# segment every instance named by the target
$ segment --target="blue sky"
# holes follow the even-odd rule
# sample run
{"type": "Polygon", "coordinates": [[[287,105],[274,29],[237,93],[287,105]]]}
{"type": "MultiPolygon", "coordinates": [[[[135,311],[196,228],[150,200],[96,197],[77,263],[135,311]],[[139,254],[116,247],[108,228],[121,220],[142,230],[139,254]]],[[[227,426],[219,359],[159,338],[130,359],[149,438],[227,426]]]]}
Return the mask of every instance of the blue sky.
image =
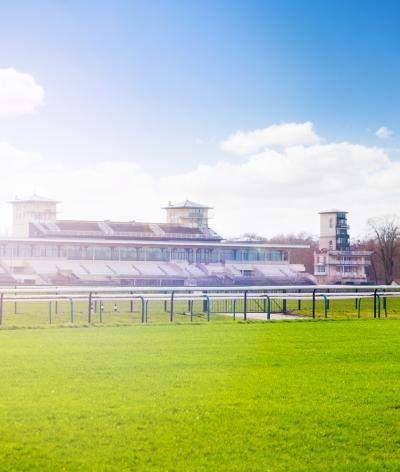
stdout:
{"type": "MultiPolygon", "coordinates": [[[[134,163],[144,173],[161,178],[192,173],[201,165],[213,166],[222,159],[240,165],[242,157],[228,155],[221,150],[220,143],[238,130],[254,130],[275,124],[312,122],[315,131],[325,143],[348,142],[387,150],[390,159],[397,160],[400,131],[398,116],[400,98],[399,89],[400,3],[393,1],[264,1],[139,1],[33,1],[1,2],[0,68],[12,68],[30,74],[45,91],[44,103],[32,114],[0,120],[0,140],[25,151],[40,155],[43,165],[69,169],[121,161],[134,163]],[[383,125],[393,132],[389,139],[380,139],[373,133],[383,125]]],[[[201,193],[181,195],[175,189],[171,197],[204,197],[201,193]]],[[[210,195],[208,203],[226,199],[225,195],[210,195]]],[[[268,232],[256,223],[251,229],[268,232]]],[[[227,226],[227,231],[236,232],[239,228],[227,226]]],[[[39,189],[52,191],[39,184],[39,189]]],[[[285,231],[297,229],[283,226],[285,231]]]]}

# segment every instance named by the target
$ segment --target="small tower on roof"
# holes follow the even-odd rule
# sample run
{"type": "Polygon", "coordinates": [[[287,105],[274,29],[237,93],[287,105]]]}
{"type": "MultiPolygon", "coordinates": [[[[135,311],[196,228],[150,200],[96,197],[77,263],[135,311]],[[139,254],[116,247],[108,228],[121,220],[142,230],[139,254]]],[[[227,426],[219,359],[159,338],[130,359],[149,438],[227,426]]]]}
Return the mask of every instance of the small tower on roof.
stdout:
{"type": "Polygon", "coordinates": [[[209,218],[208,211],[212,208],[207,206],[193,202],[194,201],[184,200],[186,201],[174,204],[169,202],[168,206],[164,207],[166,211],[167,223],[180,225],[188,227],[208,227],[208,220],[209,218]]]}
{"type": "Polygon", "coordinates": [[[348,231],[349,227],[347,223],[347,213],[349,212],[334,209],[320,212],[320,231],[319,250],[333,250],[346,251],[350,250],[349,234],[348,231]]]}
{"type": "Polygon", "coordinates": [[[57,204],[61,202],[34,194],[25,198],[14,197],[16,198],[10,202],[13,208],[12,231],[12,236],[22,238],[29,237],[29,227],[30,223],[35,221],[40,222],[51,222],[57,220],[57,204]]]}

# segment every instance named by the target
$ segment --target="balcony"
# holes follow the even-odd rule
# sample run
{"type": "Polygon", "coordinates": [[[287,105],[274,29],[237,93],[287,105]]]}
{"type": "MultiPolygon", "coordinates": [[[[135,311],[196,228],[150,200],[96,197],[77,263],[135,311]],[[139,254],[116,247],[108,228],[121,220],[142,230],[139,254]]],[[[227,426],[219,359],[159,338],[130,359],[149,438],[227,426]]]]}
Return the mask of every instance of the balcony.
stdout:
{"type": "Polygon", "coordinates": [[[362,266],[369,265],[371,261],[367,260],[363,262],[353,261],[337,261],[332,264],[332,265],[341,266],[362,266]]]}

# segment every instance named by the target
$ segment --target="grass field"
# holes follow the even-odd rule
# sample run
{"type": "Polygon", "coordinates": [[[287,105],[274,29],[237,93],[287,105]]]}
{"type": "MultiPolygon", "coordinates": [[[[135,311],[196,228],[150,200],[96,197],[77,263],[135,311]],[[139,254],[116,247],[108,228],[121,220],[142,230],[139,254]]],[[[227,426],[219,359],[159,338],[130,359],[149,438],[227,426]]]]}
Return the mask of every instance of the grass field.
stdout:
{"type": "Polygon", "coordinates": [[[373,320],[298,322],[206,323],[151,325],[66,329],[0,330],[0,399],[0,470],[21,471],[85,470],[168,471],[363,471],[400,470],[399,444],[400,434],[400,322],[391,319],[373,320]]]}
{"type": "MultiPolygon", "coordinates": [[[[49,302],[19,302],[15,305],[12,301],[4,303],[4,309],[2,326],[7,328],[18,327],[41,327],[49,324],[49,302]]],[[[118,301],[118,313],[113,312],[114,301],[105,301],[102,319],[100,321],[99,302],[92,314],[92,324],[109,324],[116,325],[141,324],[141,305],[139,301],[135,300],[132,313],[129,301],[118,301]]],[[[193,316],[189,317],[188,304],[184,301],[174,301],[174,321],[179,323],[206,322],[206,316],[203,310],[203,301],[195,301],[193,305],[193,316]]],[[[357,319],[358,313],[354,300],[331,300],[328,313],[328,319],[357,319]]],[[[68,301],[61,301],[56,304],[53,300],[50,307],[52,325],[70,326],[70,305],[68,301]]],[[[147,323],[152,324],[169,323],[170,316],[168,303],[165,311],[163,302],[151,301],[148,305],[147,323]]],[[[217,312],[233,312],[233,301],[215,301],[211,300],[211,322],[219,321],[228,322],[229,318],[225,316],[218,316],[217,312]]],[[[83,301],[73,303],[74,311],[73,325],[88,325],[88,303],[83,301]]],[[[312,302],[302,300],[300,310],[297,301],[290,300],[286,302],[288,312],[306,317],[311,317],[312,309],[312,302]]],[[[399,318],[400,310],[400,296],[396,298],[388,298],[385,312],[383,299],[381,305],[381,317],[399,318]]],[[[363,299],[361,303],[360,317],[366,319],[373,319],[373,299],[363,299]]],[[[264,308],[264,300],[248,300],[248,311],[262,312],[264,308]]],[[[317,300],[316,305],[316,318],[324,318],[323,300],[317,300]]],[[[282,300],[273,300],[272,307],[273,311],[278,312],[282,310],[282,300]]],[[[239,299],[236,304],[236,309],[239,318],[243,308],[243,300],[239,299]]]]}
{"type": "MultiPolygon", "coordinates": [[[[356,302],[354,298],[349,300],[330,300],[329,303],[328,318],[335,319],[355,319],[358,315],[358,310],[355,304],[356,302]]],[[[381,317],[399,318],[400,310],[400,296],[395,298],[387,298],[385,303],[382,298],[381,303],[381,317]],[[386,303],[386,312],[385,309],[385,305],[386,303]]],[[[302,301],[300,311],[298,308],[298,302],[291,300],[287,302],[287,309],[291,312],[301,314],[305,316],[311,316],[312,310],[312,301],[302,301]]],[[[373,307],[373,298],[361,300],[360,313],[360,318],[369,318],[373,317],[374,310],[373,307]]],[[[316,302],[316,315],[319,319],[324,317],[324,303],[321,299],[316,302]]]]}

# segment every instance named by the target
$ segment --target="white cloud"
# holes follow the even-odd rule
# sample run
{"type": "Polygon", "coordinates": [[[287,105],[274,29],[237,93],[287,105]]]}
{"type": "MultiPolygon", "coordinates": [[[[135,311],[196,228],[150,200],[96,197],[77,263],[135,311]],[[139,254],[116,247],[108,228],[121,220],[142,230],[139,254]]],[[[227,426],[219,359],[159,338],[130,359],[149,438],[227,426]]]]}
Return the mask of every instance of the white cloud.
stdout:
{"type": "MultiPolygon", "coordinates": [[[[287,148],[280,151],[268,150],[250,157],[240,164],[222,160],[215,165],[201,166],[185,176],[180,175],[164,178],[164,188],[179,189],[179,195],[190,195],[195,199],[213,204],[216,209],[215,226],[225,234],[235,235],[248,231],[253,231],[268,235],[284,232],[304,230],[317,233],[318,229],[318,211],[328,208],[341,207],[350,211],[350,220],[355,223],[354,237],[360,231],[369,216],[387,212],[386,208],[393,206],[393,201],[400,201],[400,189],[395,185],[400,176],[400,164],[390,160],[384,150],[348,143],[329,143],[310,146],[296,146],[287,148]]],[[[170,198],[178,198],[177,194],[170,198]]]]}
{"type": "Polygon", "coordinates": [[[26,73],[19,72],[12,68],[0,69],[0,117],[16,116],[31,113],[39,106],[43,103],[44,97],[44,91],[42,87],[37,84],[32,76],[26,73]]]}
{"type": "Polygon", "coordinates": [[[189,172],[160,177],[153,176],[132,162],[105,162],[92,166],[71,169],[59,168],[31,153],[21,151],[6,143],[0,143],[0,162],[2,166],[2,184],[0,188],[0,225],[10,223],[10,212],[5,202],[17,195],[22,196],[34,192],[62,200],[60,218],[113,219],[147,221],[162,221],[164,217],[161,207],[170,200],[177,201],[187,198],[214,206],[214,218],[210,224],[224,236],[232,236],[254,231],[267,236],[283,232],[307,231],[316,234],[319,229],[318,211],[328,208],[339,207],[349,211],[351,233],[354,237],[364,232],[367,218],[396,211],[400,197],[400,162],[389,158],[386,150],[345,142],[291,146],[280,149],[265,149],[239,162],[224,159],[209,165],[201,165],[189,172]]]}
{"type": "Polygon", "coordinates": [[[2,186],[7,184],[5,177],[8,173],[19,172],[26,170],[31,166],[35,164],[42,159],[36,154],[18,149],[12,145],[6,142],[0,142],[0,163],[2,171],[2,186]]]}
{"type": "Polygon", "coordinates": [[[244,155],[251,154],[272,146],[280,146],[285,147],[297,145],[312,145],[318,143],[320,139],[313,129],[313,125],[310,121],[303,123],[285,123],[251,131],[237,131],[221,143],[221,149],[226,151],[244,155]]]}
{"type": "Polygon", "coordinates": [[[393,131],[388,128],[384,126],[376,130],[375,135],[381,139],[387,139],[393,136],[393,131]]]}

